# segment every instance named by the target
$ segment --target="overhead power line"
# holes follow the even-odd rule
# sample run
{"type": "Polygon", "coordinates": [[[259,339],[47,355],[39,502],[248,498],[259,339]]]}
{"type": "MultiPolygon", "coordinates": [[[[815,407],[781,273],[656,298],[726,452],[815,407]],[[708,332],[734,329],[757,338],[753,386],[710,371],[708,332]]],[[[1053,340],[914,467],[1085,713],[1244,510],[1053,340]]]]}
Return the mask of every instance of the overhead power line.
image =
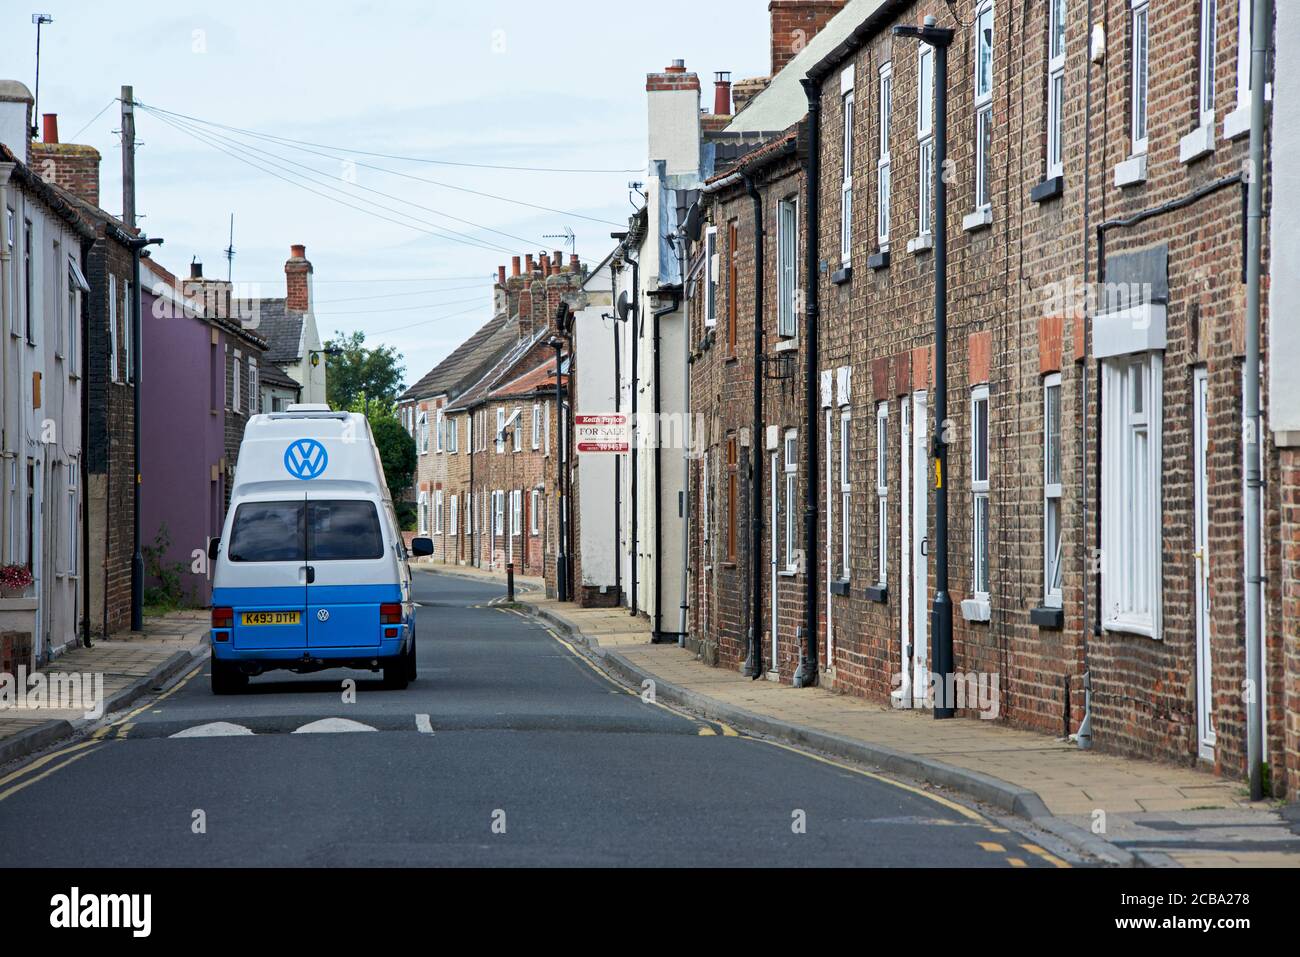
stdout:
{"type": "Polygon", "coordinates": [[[405,292],[322,300],[316,300],[315,305],[323,305],[336,303],[395,298],[424,295],[439,295],[449,292],[462,291],[470,289],[483,289],[487,288],[486,284],[461,286],[405,292]]]}
{"type": "MultiPolygon", "coordinates": [[[[644,172],[645,167],[633,169],[617,169],[544,167],[431,159],[431,158],[363,150],[341,146],[301,140],[245,129],[170,111],[163,110],[159,107],[148,108],[175,116],[240,133],[297,146],[304,146],[407,162],[491,170],[575,174],[616,174],[620,175],[644,172]]],[[[137,106],[145,106],[137,101],[137,106]]]]}
{"type": "MultiPolygon", "coordinates": [[[[356,161],[357,166],[443,188],[478,196],[496,201],[602,224],[623,227],[627,224],[555,208],[430,179],[372,164],[356,161]]],[[[137,105],[165,121],[170,116],[195,123],[222,128],[243,135],[276,142],[284,142],[270,135],[228,126],[152,107],[136,101],[137,105]]],[[[299,150],[339,161],[338,156],[312,149],[289,141],[287,145],[299,150]]]]}
{"type": "Polygon", "coordinates": [[[512,254],[513,250],[485,240],[481,240],[429,222],[407,213],[341,190],[331,181],[308,180],[335,193],[407,218],[420,225],[400,221],[339,198],[279,174],[261,164],[268,163],[294,176],[307,179],[304,174],[297,173],[270,160],[256,160],[241,154],[237,148],[229,148],[208,134],[191,129],[180,123],[155,114],[156,118],[174,129],[187,135],[275,178],[326,199],[389,222],[398,225],[441,238],[487,250],[512,254]],[[453,235],[462,238],[453,239],[453,235]]]}
{"type": "Polygon", "coordinates": [[[426,304],[365,310],[355,310],[319,313],[317,318],[329,318],[350,315],[383,314],[398,312],[427,310],[434,306],[438,307],[459,305],[472,302],[477,303],[483,303],[485,298],[480,296],[447,302],[432,304],[426,304]]]}

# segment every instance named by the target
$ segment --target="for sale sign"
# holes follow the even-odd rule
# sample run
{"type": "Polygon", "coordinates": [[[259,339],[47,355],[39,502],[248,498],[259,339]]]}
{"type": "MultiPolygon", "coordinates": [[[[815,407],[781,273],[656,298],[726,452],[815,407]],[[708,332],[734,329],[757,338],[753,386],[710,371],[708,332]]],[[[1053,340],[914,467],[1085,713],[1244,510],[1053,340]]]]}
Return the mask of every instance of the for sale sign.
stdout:
{"type": "Polygon", "coordinates": [[[575,441],[577,452],[581,454],[594,453],[627,453],[630,449],[630,433],[628,415],[621,413],[610,413],[606,414],[575,414],[575,441]]]}

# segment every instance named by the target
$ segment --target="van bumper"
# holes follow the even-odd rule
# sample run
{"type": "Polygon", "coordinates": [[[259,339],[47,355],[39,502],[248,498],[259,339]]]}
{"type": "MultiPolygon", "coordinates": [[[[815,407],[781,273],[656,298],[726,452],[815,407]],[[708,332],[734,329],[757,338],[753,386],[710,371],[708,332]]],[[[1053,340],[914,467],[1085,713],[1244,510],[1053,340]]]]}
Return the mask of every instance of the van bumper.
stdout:
{"type": "Polygon", "coordinates": [[[354,646],[257,649],[240,649],[233,647],[229,639],[229,632],[214,631],[210,632],[209,641],[213,658],[222,661],[242,664],[249,675],[274,670],[288,670],[307,673],[334,668],[351,668],[361,670],[371,670],[383,667],[385,661],[403,654],[414,639],[414,629],[403,625],[400,638],[381,639],[378,645],[354,646]]]}

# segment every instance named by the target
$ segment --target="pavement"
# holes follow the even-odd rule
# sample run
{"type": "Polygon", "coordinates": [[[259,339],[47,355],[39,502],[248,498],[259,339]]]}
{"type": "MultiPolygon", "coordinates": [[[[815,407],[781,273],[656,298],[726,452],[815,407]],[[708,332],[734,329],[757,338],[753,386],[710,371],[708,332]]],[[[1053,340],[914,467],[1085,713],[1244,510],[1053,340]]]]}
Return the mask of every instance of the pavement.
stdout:
{"type": "MultiPolygon", "coordinates": [[[[38,671],[47,675],[56,673],[82,676],[92,682],[85,687],[98,689],[101,682],[105,714],[120,710],[182,671],[206,651],[210,617],[206,609],[173,612],[164,616],[145,618],[140,632],[123,631],[94,642],[91,648],[77,647],[52,660],[38,671]]],[[[93,721],[84,707],[62,708],[42,706],[48,702],[26,698],[8,707],[0,707],[0,766],[70,737],[93,721]]]]}
{"type": "Polygon", "coordinates": [[[308,675],[277,672],[252,678],[247,693],[217,697],[208,690],[202,659],[167,686],[0,777],[0,867],[313,866],[938,866],[1050,870],[1098,863],[1030,823],[956,796],[736,729],[629,689],[539,620],[501,602],[502,584],[462,575],[416,574],[418,677],[406,690],[385,690],[376,674],[340,669],[308,675]],[[50,814],[50,808],[76,806],[76,815],[50,814]]]}
{"type": "MultiPolygon", "coordinates": [[[[1250,802],[1244,784],[1197,769],[1078,749],[1073,742],[974,718],[937,723],[927,714],[816,688],[799,689],[705,664],[684,647],[650,644],[649,622],[622,609],[585,609],[517,588],[517,603],[570,637],[609,670],[637,688],[653,680],[659,699],[764,735],[947,788],[1023,818],[1085,852],[1123,866],[1168,867],[1300,867],[1300,813],[1275,801],[1250,802]]],[[[502,582],[497,573],[460,567],[429,571],[502,582]]]]}

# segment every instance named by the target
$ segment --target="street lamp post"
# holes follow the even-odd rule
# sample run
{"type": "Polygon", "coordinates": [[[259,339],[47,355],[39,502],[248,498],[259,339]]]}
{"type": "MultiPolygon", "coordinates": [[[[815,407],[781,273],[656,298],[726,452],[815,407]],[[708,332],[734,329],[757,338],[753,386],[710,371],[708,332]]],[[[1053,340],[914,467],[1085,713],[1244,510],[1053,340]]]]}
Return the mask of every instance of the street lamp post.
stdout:
{"type": "Polygon", "coordinates": [[[953,668],[952,632],[953,609],[948,580],[948,527],[946,422],[947,418],[947,317],[946,184],[945,179],[947,108],[947,54],[954,37],[954,30],[937,26],[936,17],[926,16],[922,26],[894,26],[892,32],[895,36],[915,38],[934,49],[934,159],[932,165],[934,180],[934,264],[935,426],[933,448],[935,475],[935,543],[936,587],[931,619],[932,650],[931,661],[931,682],[935,689],[934,717],[939,720],[955,717],[955,707],[947,692],[953,668]]]}

